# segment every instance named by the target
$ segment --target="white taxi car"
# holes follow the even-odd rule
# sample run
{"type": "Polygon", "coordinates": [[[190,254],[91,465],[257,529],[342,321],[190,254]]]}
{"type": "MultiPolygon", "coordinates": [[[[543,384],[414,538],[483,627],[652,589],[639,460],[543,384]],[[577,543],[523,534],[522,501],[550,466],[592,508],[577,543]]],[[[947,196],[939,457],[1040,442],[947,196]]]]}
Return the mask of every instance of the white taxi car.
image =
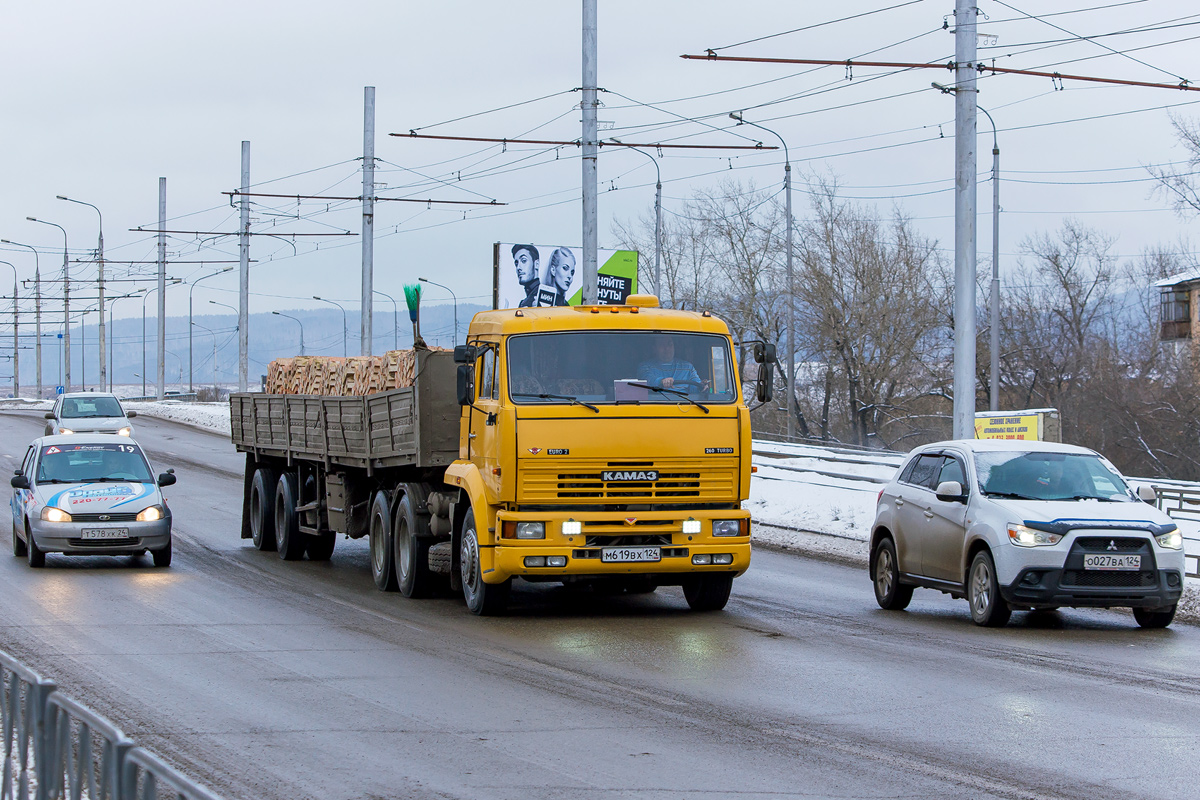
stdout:
{"type": "Polygon", "coordinates": [[[176,483],[172,470],[154,477],[145,455],[134,439],[101,434],[48,436],[37,439],[29,446],[20,468],[11,480],[14,493],[11,501],[13,554],[27,557],[30,567],[44,567],[46,552],[73,555],[139,555],[149,550],[157,567],[171,565],[171,513],[159,488],[176,483]]]}
{"type": "Polygon", "coordinates": [[[877,601],[884,609],[904,609],[918,586],[936,589],[968,600],[973,621],[983,626],[1004,626],[1014,609],[1051,609],[1061,607],[1129,607],[1141,627],[1162,628],[1173,621],[1185,574],[1182,534],[1171,518],[1151,504],[1155,495],[1152,486],[1131,487],[1112,464],[1092,450],[1064,444],[1024,441],[957,440],[917,448],[880,493],[872,532],[869,567],[877,601]]]}

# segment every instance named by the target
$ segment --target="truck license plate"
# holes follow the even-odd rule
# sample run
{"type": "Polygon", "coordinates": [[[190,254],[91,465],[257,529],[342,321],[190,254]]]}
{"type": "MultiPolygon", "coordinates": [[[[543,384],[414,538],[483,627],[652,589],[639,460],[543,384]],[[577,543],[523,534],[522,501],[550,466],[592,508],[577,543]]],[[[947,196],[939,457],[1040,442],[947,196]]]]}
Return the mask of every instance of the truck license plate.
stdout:
{"type": "Polygon", "coordinates": [[[1084,556],[1084,570],[1103,570],[1136,571],[1141,569],[1141,555],[1120,555],[1093,554],[1084,556]]]}
{"type": "Polygon", "coordinates": [[[81,538],[95,540],[128,538],[130,532],[125,528],[102,528],[98,529],[81,529],[81,538]]]}
{"type": "Polygon", "coordinates": [[[606,563],[629,562],[657,562],[661,560],[661,549],[657,547],[613,547],[601,549],[601,561],[606,563]]]}

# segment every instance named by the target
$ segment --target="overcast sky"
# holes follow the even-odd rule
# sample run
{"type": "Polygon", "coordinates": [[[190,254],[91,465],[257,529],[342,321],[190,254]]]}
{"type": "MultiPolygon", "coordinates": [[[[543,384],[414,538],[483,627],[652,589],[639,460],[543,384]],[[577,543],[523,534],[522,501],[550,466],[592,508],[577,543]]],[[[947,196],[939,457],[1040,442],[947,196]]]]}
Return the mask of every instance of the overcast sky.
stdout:
{"type": "MultiPolygon", "coordinates": [[[[581,245],[580,163],[577,149],[389,138],[412,129],[447,135],[572,140],[580,136],[581,2],[567,0],[338,2],[133,2],[8,3],[3,42],[0,237],[37,246],[44,278],[61,270],[63,237],[57,229],[25,221],[31,215],[65,226],[72,258],[91,258],[98,221],[92,209],[55,200],[59,193],[95,204],[103,211],[106,256],[113,261],[153,261],[154,236],[130,228],[156,228],[158,177],[166,176],[169,229],[188,231],[234,231],[238,215],[222,192],[238,188],[241,140],[251,141],[251,178],[257,192],[357,196],[361,193],[363,86],[376,86],[378,190],[384,196],[452,200],[497,200],[504,207],[440,206],[394,202],[378,206],[375,286],[400,300],[403,285],[425,276],[452,287],[460,301],[490,302],[493,241],[581,245]]],[[[703,0],[599,0],[600,134],[630,141],[739,145],[772,139],[727,119],[733,109],[776,130],[788,141],[797,179],[796,216],[810,215],[803,178],[814,173],[837,176],[845,196],[875,205],[883,215],[899,208],[953,253],[953,99],[930,89],[931,81],[952,82],[951,72],[684,61],[678,55],[720,47],[722,55],[939,62],[953,58],[953,0],[808,2],[785,0],[734,3],[703,0]]],[[[978,102],[995,117],[1003,154],[1001,251],[1006,271],[1031,233],[1057,230],[1068,216],[1117,238],[1115,253],[1132,257],[1155,244],[1177,245],[1195,227],[1152,193],[1145,166],[1183,160],[1167,114],[1199,115],[1200,92],[1111,86],[1019,76],[982,78],[978,102]]],[[[979,52],[1001,66],[1169,83],[1196,79],[1200,8],[1182,0],[981,1],[980,32],[997,36],[996,46],[979,52]]],[[[312,294],[359,301],[359,237],[256,238],[252,245],[251,311],[316,307],[312,294]]],[[[776,190],[782,183],[782,153],[661,151],[665,213],[678,213],[688,196],[728,178],[776,190]]],[[[611,223],[651,211],[655,169],[644,155],[605,148],[600,161],[600,246],[616,246],[611,223]]],[[[360,232],[359,204],[255,198],[254,230],[305,233],[360,232]]],[[[179,234],[169,238],[170,275],[190,280],[221,267],[185,261],[237,259],[236,239],[179,234]]],[[[990,125],[980,117],[979,252],[991,251],[990,125]]],[[[236,304],[236,272],[202,283],[195,296],[236,304]]],[[[30,251],[0,246],[23,278],[33,276],[30,251]]],[[[168,313],[186,313],[186,290],[171,289],[168,313]]],[[[110,274],[151,274],[153,266],[113,264],[110,274]]],[[[81,264],[74,273],[94,277],[94,265],[81,264]]],[[[449,296],[432,287],[429,302],[449,296]]]]}

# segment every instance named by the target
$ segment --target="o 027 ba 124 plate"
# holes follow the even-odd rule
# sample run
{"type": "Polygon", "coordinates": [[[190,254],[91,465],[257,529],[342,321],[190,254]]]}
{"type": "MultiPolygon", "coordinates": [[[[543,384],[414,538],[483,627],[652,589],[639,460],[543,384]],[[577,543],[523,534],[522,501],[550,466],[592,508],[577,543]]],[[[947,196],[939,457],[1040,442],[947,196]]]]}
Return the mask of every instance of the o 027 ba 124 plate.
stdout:
{"type": "Polygon", "coordinates": [[[1084,558],[1084,569],[1090,571],[1137,571],[1141,569],[1141,555],[1133,555],[1086,554],[1084,558]]]}

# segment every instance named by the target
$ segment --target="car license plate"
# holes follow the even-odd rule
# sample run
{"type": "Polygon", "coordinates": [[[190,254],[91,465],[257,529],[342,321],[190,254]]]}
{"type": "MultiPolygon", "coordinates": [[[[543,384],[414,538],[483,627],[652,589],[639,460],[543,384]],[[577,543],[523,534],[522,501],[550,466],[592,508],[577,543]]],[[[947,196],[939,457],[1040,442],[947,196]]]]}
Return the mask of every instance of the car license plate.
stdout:
{"type": "Polygon", "coordinates": [[[601,552],[601,561],[608,563],[635,562],[657,562],[661,560],[661,549],[657,547],[614,547],[610,548],[603,548],[601,552]]]}
{"type": "Polygon", "coordinates": [[[101,528],[97,529],[81,529],[81,538],[86,539],[98,540],[111,539],[119,539],[128,538],[129,532],[127,528],[101,528]]]}
{"type": "Polygon", "coordinates": [[[1135,571],[1141,569],[1141,555],[1120,555],[1092,554],[1084,556],[1084,570],[1102,570],[1135,571]]]}

